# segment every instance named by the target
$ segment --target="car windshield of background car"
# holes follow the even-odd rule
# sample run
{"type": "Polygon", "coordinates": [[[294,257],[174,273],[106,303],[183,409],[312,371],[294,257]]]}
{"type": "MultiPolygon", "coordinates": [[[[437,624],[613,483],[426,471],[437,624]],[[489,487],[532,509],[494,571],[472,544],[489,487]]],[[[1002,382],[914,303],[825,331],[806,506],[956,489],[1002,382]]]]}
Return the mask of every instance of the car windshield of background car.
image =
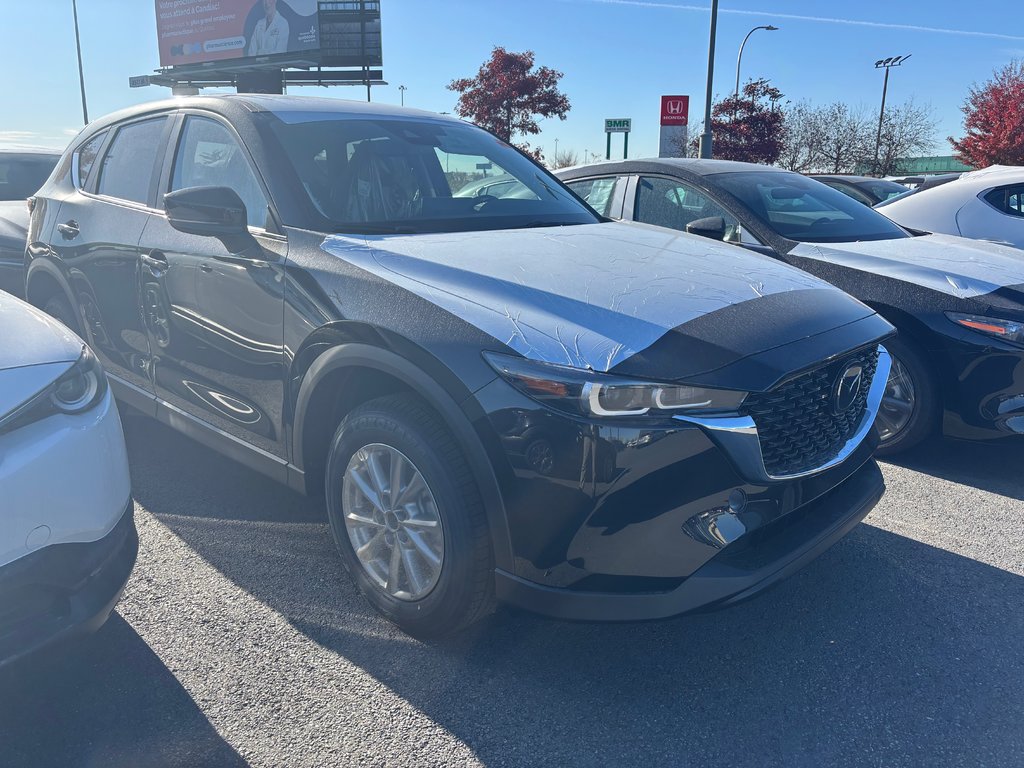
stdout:
{"type": "Polygon", "coordinates": [[[712,181],[745,203],[760,221],[782,237],[801,242],[843,242],[892,239],[910,237],[906,232],[887,218],[850,197],[820,182],[795,174],[768,171],[715,174],[712,181]]]}
{"type": "Polygon", "coordinates": [[[290,114],[288,122],[276,118],[270,124],[271,132],[281,144],[312,203],[330,231],[357,233],[405,233],[471,231],[598,223],[599,219],[544,169],[493,135],[475,127],[446,121],[389,119],[371,120],[311,115],[307,121],[290,114]]]}

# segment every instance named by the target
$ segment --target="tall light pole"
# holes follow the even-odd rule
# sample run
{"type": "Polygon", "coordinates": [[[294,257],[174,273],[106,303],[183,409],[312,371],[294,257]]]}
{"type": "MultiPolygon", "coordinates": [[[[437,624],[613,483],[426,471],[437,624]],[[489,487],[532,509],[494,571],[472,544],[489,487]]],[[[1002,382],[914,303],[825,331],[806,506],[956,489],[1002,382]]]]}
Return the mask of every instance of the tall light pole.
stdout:
{"type": "Polygon", "coordinates": [[[704,129],[699,140],[699,157],[707,159],[712,158],[712,140],[711,119],[713,88],[714,60],[718,9],[718,0],[712,0],[709,47],[707,82],[704,121],[704,129]]]}
{"type": "Polygon", "coordinates": [[[82,59],[77,12],[77,0],[72,0],[75,33],[81,95],[84,123],[88,125],[89,121],[87,107],[82,59]]]}
{"type": "Polygon", "coordinates": [[[406,86],[402,85],[401,85],[397,88],[400,92],[401,102],[401,106],[405,107],[404,106],[404,94],[406,90],[408,90],[406,86]]]}
{"type": "Polygon", "coordinates": [[[780,28],[772,25],[762,25],[751,29],[744,38],[739,49],[736,68],[736,82],[734,96],[738,101],[740,82],[740,71],[743,52],[746,42],[753,33],[758,30],[776,31],[780,28]]]}
{"type": "Polygon", "coordinates": [[[879,166],[879,158],[881,135],[883,124],[889,72],[892,67],[899,66],[907,60],[913,54],[909,54],[905,56],[892,57],[881,60],[875,61],[875,69],[885,69],[883,84],[883,89],[874,156],[874,166],[873,171],[877,174],[879,166]]]}
{"type": "Polygon", "coordinates": [[[558,156],[558,145],[559,141],[556,137],[554,140],[555,149],[554,150],[554,161],[557,162],[558,156]]]}

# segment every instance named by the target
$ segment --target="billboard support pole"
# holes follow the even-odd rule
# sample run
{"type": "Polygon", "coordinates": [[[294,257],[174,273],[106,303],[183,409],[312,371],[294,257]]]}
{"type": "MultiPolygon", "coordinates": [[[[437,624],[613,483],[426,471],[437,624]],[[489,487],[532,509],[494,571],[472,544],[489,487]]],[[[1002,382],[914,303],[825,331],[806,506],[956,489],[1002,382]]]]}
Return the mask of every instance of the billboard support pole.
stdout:
{"type": "Polygon", "coordinates": [[[610,160],[611,150],[611,132],[606,132],[607,141],[606,142],[606,160],[610,160]]]}
{"type": "Polygon", "coordinates": [[[77,0],[72,0],[75,34],[79,75],[84,124],[88,124],[89,120],[88,116],[82,59],[77,12],[77,0]]]}
{"type": "Polygon", "coordinates": [[[628,159],[628,142],[629,132],[624,132],[624,159],[628,159]]]}

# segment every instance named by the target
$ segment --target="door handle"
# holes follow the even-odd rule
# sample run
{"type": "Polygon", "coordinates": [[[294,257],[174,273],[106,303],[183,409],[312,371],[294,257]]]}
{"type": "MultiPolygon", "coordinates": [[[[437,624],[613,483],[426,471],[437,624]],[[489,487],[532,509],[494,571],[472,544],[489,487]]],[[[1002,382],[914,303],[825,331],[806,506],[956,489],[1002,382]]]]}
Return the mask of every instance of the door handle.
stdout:
{"type": "Polygon", "coordinates": [[[75,238],[80,234],[80,230],[78,222],[72,219],[65,223],[61,223],[57,225],[57,229],[65,240],[71,240],[75,238]]]}
{"type": "Polygon", "coordinates": [[[143,254],[141,257],[142,264],[146,267],[153,276],[158,278],[163,276],[167,272],[169,265],[166,258],[163,254],[154,251],[148,254],[143,254]]]}

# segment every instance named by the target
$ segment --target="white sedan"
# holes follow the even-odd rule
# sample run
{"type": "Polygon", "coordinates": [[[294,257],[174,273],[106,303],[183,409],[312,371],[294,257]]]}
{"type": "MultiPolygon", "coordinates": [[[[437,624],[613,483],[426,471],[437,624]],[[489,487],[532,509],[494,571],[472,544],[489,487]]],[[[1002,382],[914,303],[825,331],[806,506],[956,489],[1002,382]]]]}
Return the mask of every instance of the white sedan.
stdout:
{"type": "Polygon", "coordinates": [[[1005,243],[1024,249],[1024,167],[993,166],[986,169],[963,174],[959,179],[928,189],[920,189],[877,205],[876,209],[900,225],[915,230],[956,235],[1005,243]]]}
{"type": "Polygon", "coordinates": [[[81,339],[51,317],[0,290],[0,668],[43,646],[102,626],[118,600],[134,564],[138,547],[125,446],[119,416],[99,363],[81,339]]]}

